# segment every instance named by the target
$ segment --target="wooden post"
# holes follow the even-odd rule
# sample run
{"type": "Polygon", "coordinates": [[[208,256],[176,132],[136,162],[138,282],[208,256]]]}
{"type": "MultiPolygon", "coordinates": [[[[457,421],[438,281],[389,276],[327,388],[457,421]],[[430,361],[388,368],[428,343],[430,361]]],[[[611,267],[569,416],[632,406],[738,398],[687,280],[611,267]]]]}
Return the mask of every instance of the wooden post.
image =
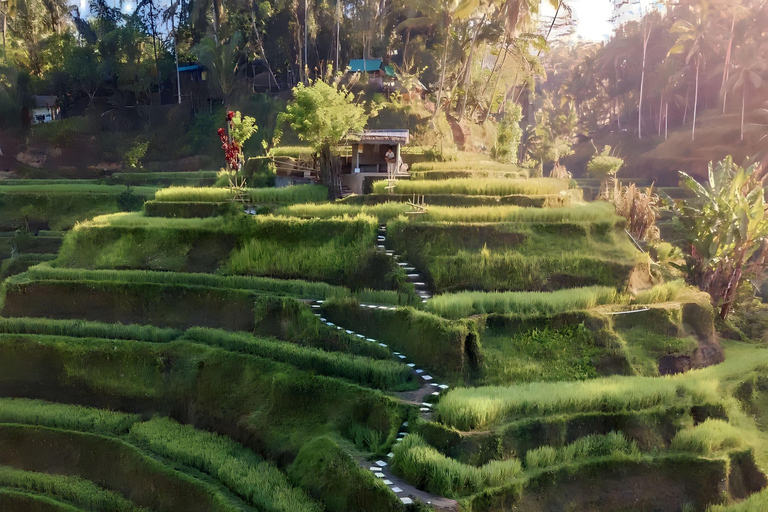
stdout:
{"type": "Polygon", "coordinates": [[[396,153],[395,157],[396,161],[395,166],[395,174],[398,174],[400,169],[401,163],[401,147],[399,143],[396,146],[396,153]]]}

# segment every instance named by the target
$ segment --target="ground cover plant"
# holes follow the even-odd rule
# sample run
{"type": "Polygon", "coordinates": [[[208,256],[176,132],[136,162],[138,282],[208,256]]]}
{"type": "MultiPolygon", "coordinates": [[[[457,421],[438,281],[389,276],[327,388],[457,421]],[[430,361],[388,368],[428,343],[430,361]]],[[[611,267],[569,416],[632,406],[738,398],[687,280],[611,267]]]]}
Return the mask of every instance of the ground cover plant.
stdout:
{"type": "MultiPolygon", "coordinates": [[[[395,189],[391,192],[399,194],[454,194],[506,196],[516,194],[542,195],[547,194],[556,194],[568,190],[568,182],[549,178],[521,179],[482,179],[464,178],[462,179],[434,180],[421,180],[411,181],[397,180],[395,189]]],[[[385,193],[387,183],[383,181],[374,182],[373,189],[374,193],[385,193]]]]}

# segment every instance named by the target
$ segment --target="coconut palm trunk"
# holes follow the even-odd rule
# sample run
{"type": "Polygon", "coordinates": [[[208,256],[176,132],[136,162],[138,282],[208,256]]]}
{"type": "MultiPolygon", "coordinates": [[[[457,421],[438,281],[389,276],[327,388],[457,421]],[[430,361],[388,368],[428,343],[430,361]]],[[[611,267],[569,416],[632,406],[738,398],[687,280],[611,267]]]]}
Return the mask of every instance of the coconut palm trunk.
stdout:
{"type": "Polygon", "coordinates": [[[699,70],[700,66],[699,59],[697,56],[696,61],[696,68],[695,89],[693,113],[692,136],[692,141],[695,140],[695,129],[697,113],[698,98],[699,86],[699,70]]]}
{"type": "Polygon", "coordinates": [[[448,49],[450,42],[450,23],[446,23],[446,35],[444,45],[443,54],[441,60],[441,70],[436,103],[432,119],[435,120],[440,110],[446,70],[448,49]]]}

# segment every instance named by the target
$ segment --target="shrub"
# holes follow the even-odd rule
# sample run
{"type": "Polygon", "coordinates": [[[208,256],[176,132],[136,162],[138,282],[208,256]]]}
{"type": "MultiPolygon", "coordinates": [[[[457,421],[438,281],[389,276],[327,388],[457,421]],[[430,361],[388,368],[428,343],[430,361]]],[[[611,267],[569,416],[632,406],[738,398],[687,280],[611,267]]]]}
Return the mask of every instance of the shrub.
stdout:
{"type": "Polygon", "coordinates": [[[362,511],[369,512],[402,512],[405,508],[396,495],[388,489],[384,483],[370,472],[364,469],[330,437],[318,437],[302,447],[296,458],[287,470],[290,479],[309,491],[314,496],[322,496],[327,510],[342,512],[362,511]]]}
{"type": "Polygon", "coordinates": [[[153,452],[199,470],[219,480],[229,489],[252,505],[266,511],[283,511],[287,512],[320,511],[321,507],[301,491],[290,486],[285,476],[273,465],[264,461],[252,452],[226,437],[198,430],[188,425],[181,425],[167,418],[155,418],[149,421],[137,424],[132,427],[130,433],[132,438],[145,445],[153,452]]]}
{"type": "MultiPolygon", "coordinates": [[[[517,194],[536,195],[557,194],[568,189],[568,185],[565,181],[546,178],[530,179],[476,179],[468,178],[437,181],[408,181],[398,180],[393,192],[400,194],[457,194],[503,196],[517,194]]],[[[376,181],[373,186],[373,192],[378,193],[386,193],[387,181],[376,181]]]]}

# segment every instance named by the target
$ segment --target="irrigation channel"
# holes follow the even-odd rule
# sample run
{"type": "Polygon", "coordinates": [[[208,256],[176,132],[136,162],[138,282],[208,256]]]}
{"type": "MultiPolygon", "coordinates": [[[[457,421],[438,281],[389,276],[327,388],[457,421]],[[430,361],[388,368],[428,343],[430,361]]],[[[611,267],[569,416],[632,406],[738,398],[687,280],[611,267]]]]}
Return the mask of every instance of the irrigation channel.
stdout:
{"type": "MultiPolygon", "coordinates": [[[[435,509],[442,512],[458,512],[458,504],[455,500],[435,495],[419,490],[393,474],[389,466],[394,453],[389,453],[386,460],[369,461],[359,458],[358,463],[384,482],[398,497],[405,504],[410,504],[417,500],[430,505],[435,509]]],[[[448,385],[437,382],[422,369],[416,367],[415,363],[408,362],[407,355],[397,352],[392,352],[392,356],[401,362],[405,362],[422,384],[420,388],[414,391],[395,393],[396,397],[404,403],[419,407],[421,419],[432,420],[432,401],[439,398],[440,394],[448,389],[448,385]]],[[[397,261],[406,273],[424,303],[432,296],[423,275],[407,262],[397,261]]],[[[335,324],[323,317],[321,313],[314,312],[314,315],[327,325],[372,343],[378,343],[381,347],[389,348],[386,344],[335,324]]],[[[386,252],[387,255],[400,260],[400,256],[387,249],[384,243],[386,239],[386,226],[379,227],[378,249],[386,252]]],[[[401,426],[396,442],[401,442],[408,434],[408,424],[406,420],[401,426]]],[[[371,304],[360,304],[360,307],[375,308],[395,311],[396,307],[371,304]]],[[[318,300],[310,303],[312,309],[317,310],[321,308],[324,301],[318,300]]]]}

